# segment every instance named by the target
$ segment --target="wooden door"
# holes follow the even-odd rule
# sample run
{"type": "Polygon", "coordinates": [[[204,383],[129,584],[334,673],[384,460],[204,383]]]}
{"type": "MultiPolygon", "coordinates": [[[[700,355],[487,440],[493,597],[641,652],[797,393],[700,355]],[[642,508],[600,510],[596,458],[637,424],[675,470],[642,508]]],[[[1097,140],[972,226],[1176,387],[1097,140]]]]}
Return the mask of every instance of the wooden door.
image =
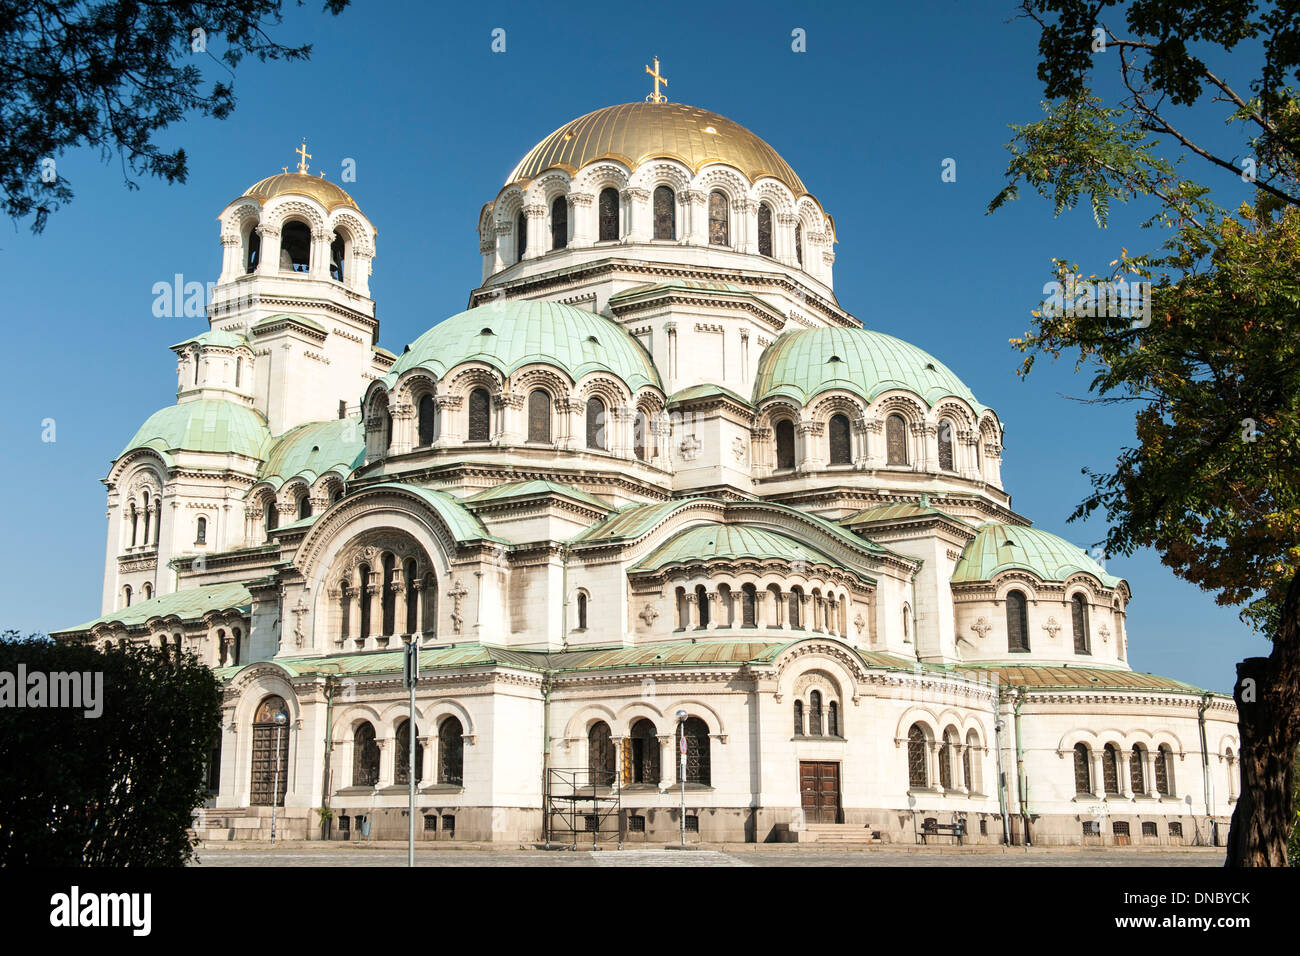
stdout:
{"type": "Polygon", "coordinates": [[[839,765],[833,762],[813,761],[800,761],[800,785],[802,807],[806,823],[839,823],[840,788],[839,781],[839,765]]]}

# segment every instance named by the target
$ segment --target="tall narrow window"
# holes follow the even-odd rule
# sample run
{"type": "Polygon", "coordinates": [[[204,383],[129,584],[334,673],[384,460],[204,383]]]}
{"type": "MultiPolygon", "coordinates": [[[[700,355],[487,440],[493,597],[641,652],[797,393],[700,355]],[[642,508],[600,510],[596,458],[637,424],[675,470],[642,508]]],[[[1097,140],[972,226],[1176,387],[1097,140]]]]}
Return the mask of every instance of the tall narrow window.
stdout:
{"type": "Polygon", "coordinates": [[[248,236],[245,270],[246,274],[254,273],[257,269],[260,258],[260,236],[256,228],[248,236]]]}
{"type": "Polygon", "coordinates": [[[728,204],[726,195],[720,191],[715,190],[709,194],[709,244],[725,246],[729,244],[729,227],[728,204]]]}
{"type": "Polygon", "coordinates": [[[345,278],[346,242],[343,236],[335,232],[330,248],[330,278],[342,282],[345,278]]]}
{"type": "Polygon", "coordinates": [[[939,753],[939,768],[940,786],[946,790],[953,788],[952,769],[956,740],[955,731],[950,727],[943,732],[942,743],[939,753]]]}
{"type": "Polygon", "coordinates": [[[584,631],[587,627],[588,607],[588,598],[585,593],[579,592],[577,596],[577,628],[584,631]]]}
{"type": "Polygon", "coordinates": [[[804,712],[802,700],[795,700],[793,707],[794,727],[794,734],[801,737],[804,733],[804,712]]]}
{"type": "Polygon", "coordinates": [[[829,460],[832,465],[851,464],[850,425],[849,420],[845,415],[837,414],[830,419],[829,426],[829,460]]]}
{"type": "Polygon", "coordinates": [[[551,227],[552,249],[558,250],[567,248],[568,232],[567,202],[565,196],[557,196],[551,204],[551,227]]]}
{"type": "Polygon", "coordinates": [[[704,629],[709,627],[710,623],[710,605],[707,592],[703,585],[697,585],[695,591],[695,599],[698,609],[699,629],[704,629]]]}
{"type": "Polygon", "coordinates": [[[529,395],[528,402],[528,441],[533,442],[549,443],[551,439],[551,398],[549,392],[541,388],[533,390],[529,395]]]}
{"type": "Polygon", "coordinates": [[[312,507],[310,495],[304,492],[299,496],[297,512],[298,520],[303,520],[312,516],[312,507]]]}
{"type": "Polygon", "coordinates": [[[435,438],[436,404],[432,395],[426,394],[420,398],[418,405],[418,426],[417,445],[422,446],[431,446],[435,438]]]}
{"type": "Polygon", "coordinates": [[[906,421],[900,414],[890,414],[886,420],[886,439],[887,465],[908,465],[906,434],[906,421]]]}
{"type": "Polygon", "coordinates": [[[449,716],[444,719],[439,727],[438,776],[438,784],[463,785],[463,732],[461,722],[455,716],[449,716]]]}
{"type": "Polygon", "coordinates": [[[132,596],[132,589],[130,585],[125,585],[123,589],[123,596],[124,602],[123,606],[129,608],[131,604],[132,596]]]}
{"type": "Polygon", "coordinates": [[[265,526],[266,536],[269,541],[271,532],[277,529],[278,525],[278,505],[273,497],[267,497],[265,505],[265,526]]]}
{"type": "Polygon", "coordinates": [[[651,453],[649,417],[644,411],[638,411],[634,420],[634,444],[635,454],[638,460],[647,461],[652,457],[651,453]]]}
{"type": "Polygon", "coordinates": [[[618,191],[613,188],[605,188],[600,192],[598,204],[599,226],[599,241],[617,241],[620,237],[620,200],[618,191]]]}
{"type": "Polygon", "coordinates": [[[588,736],[588,771],[590,784],[596,786],[612,786],[615,779],[615,749],[609,725],[603,721],[598,721],[590,728],[588,736]]]}
{"type": "Polygon", "coordinates": [[[629,752],[630,766],[625,776],[626,783],[645,784],[658,784],[660,779],[660,747],[655,726],[650,720],[643,718],[636,721],[631,727],[629,752]]]}
{"type": "Polygon", "coordinates": [[[829,736],[840,736],[839,722],[838,701],[830,701],[827,706],[827,732],[829,736]]]}
{"type": "Polygon", "coordinates": [[[1144,754],[1140,746],[1134,745],[1130,753],[1130,785],[1134,795],[1142,795],[1146,794],[1144,759],[1144,754]]]}
{"type": "Polygon", "coordinates": [[[802,610],[803,591],[797,586],[791,589],[789,600],[789,621],[791,629],[804,629],[802,610]]]}
{"type": "Polygon", "coordinates": [[[947,419],[942,419],[938,427],[938,450],[939,468],[943,471],[954,471],[953,431],[951,422],[947,419]]]}
{"type": "Polygon", "coordinates": [[[1074,650],[1076,654],[1090,654],[1090,647],[1088,617],[1088,604],[1086,599],[1082,594],[1076,593],[1071,597],[1071,613],[1074,643],[1074,650]]]}
{"type": "Polygon", "coordinates": [[[758,215],[758,249],[760,256],[773,257],[772,208],[765,202],[759,204],[758,215]]]}
{"type": "Polygon", "coordinates": [[[305,223],[298,221],[291,221],[283,225],[281,232],[281,260],[279,266],[281,271],[305,274],[310,272],[311,242],[311,230],[305,223]]]}
{"type": "Polygon", "coordinates": [[[1106,794],[1116,794],[1120,793],[1119,782],[1119,757],[1117,748],[1112,744],[1106,744],[1103,753],[1103,787],[1106,794]]]}
{"type": "Polygon", "coordinates": [[[371,628],[371,597],[373,590],[369,565],[363,563],[358,567],[359,584],[360,628],[359,637],[364,638],[370,636],[371,628]]]}
{"type": "Polygon", "coordinates": [[[1075,745],[1073,749],[1074,757],[1074,772],[1076,792],[1080,794],[1088,794],[1092,792],[1090,763],[1091,755],[1087,745],[1080,743],[1075,745]]]}
{"type": "Polygon", "coordinates": [[[145,582],[142,591],[142,596],[144,600],[150,600],[153,596],[153,592],[151,583],[145,582]]]}
{"type": "Polygon", "coordinates": [[[206,544],[207,520],[205,516],[199,516],[196,521],[196,537],[195,544],[206,544]]]}
{"type": "Polygon", "coordinates": [[[965,786],[969,792],[974,793],[979,791],[980,782],[976,774],[979,769],[978,762],[978,755],[979,739],[975,731],[971,729],[967,736],[966,745],[963,751],[963,769],[965,786]]]}
{"type": "Polygon", "coordinates": [[[909,730],[907,744],[909,788],[914,789],[925,789],[928,785],[928,773],[926,753],[927,738],[925,732],[919,724],[913,724],[909,730]]]}
{"type": "Polygon", "coordinates": [[[490,441],[490,395],[486,388],[476,388],[470,393],[468,405],[468,441],[490,441]]]}
{"type": "Polygon", "coordinates": [[[653,239],[658,240],[674,240],[676,236],[676,225],[675,221],[676,205],[675,195],[672,189],[666,186],[658,186],[653,193],[653,239]]]}
{"type": "Polygon", "coordinates": [[[586,444],[588,449],[607,450],[605,429],[606,415],[605,405],[601,399],[593,397],[586,402],[586,444]]]}
{"type": "Polygon", "coordinates": [[[363,722],[354,730],[353,755],[353,786],[364,787],[374,787],[378,784],[380,765],[380,750],[377,742],[375,728],[368,722],[363,722]]]}
{"type": "MultiPolygon", "coordinates": [[[[410,781],[410,719],[404,719],[398,723],[395,731],[394,780],[396,784],[408,785],[410,781]]],[[[415,764],[415,781],[418,785],[422,778],[423,758],[423,746],[419,739],[419,729],[417,724],[416,731],[415,764]]]]}
{"type": "Polygon", "coordinates": [[[382,618],[380,635],[393,635],[396,631],[396,593],[393,589],[395,564],[395,557],[390,553],[385,553],[382,558],[382,583],[381,600],[382,618]]]}
{"type": "Polygon", "coordinates": [[[795,467],[795,443],[794,426],[792,421],[785,419],[776,424],[775,428],[777,469],[791,469],[795,467]]]}
{"type": "Polygon", "coordinates": [[[522,261],[527,250],[527,219],[522,211],[517,214],[515,226],[516,242],[516,262],[522,261]]]}
{"type": "Polygon", "coordinates": [[[416,634],[419,627],[418,601],[420,600],[420,590],[416,586],[418,579],[418,569],[414,559],[408,558],[404,563],[404,587],[406,614],[403,631],[406,634],[416,634]]]}
{"type": "Polygon", "coordinates": [[[679,753],[683,752],[683,741],[686,767],[685,782],[707,786],[711,784],[710,742],[707,725],[699,717],[690,717],[678,723],[677,748],[679,753]]]}
{"type": "Polygon", "coordinates": [[[796,223],[794,232],[795,252],[798,265],[802,267],[804,263],[803,256],[802,233],[802,227],[800,223],[796,223]]]}
{"type": "Polygon", "coordinates": [[[751,584],[743,584],[741,590],[741,609],[742,627],[747,628],[756,627],[756,610],[757,592],[755,586],[751,584]]]}
{"type": "Polygon", "coordinates": [[[143,512],[144,516],[143,535],[143,543],[147,546],[150,542],[150,532],[152,516],[152,511],[150,505],[150,496],[147,491],[143,493],[143,512]]]}
{"type": "Polygon", "coordinates": [[[1006,599],[1007,630],[1008,636],[1008,650],[1013,653],[1026,652],[1030,651],[1027,617],[1027,603],[1024,593],[1014,589],[1008,593],[1006,599]]]}
{"type": "Polygon", "coordinates": [[[808,713],[809,723],[809,734],[813,736],[821,736],[823,731],[822,720],[823,716],[822,703],[822,696],[819,691],[815,690],[810,693],[808,713]]]}
{"type": "Polygon", "coordinates": [[[1162,796],[1167,796],[1171,794],[1169,759],[1169,748],[1165,745],[1160,745],[1154,757],[1154,774],[1157,793],[1162,796]]]}
{"type": "Polygon", "coordinates": [[[135,547],[137,543],[139,518],[139,514],[135,502],[131,502],[129,509],[131,532],[130,546],[135,547]]]}

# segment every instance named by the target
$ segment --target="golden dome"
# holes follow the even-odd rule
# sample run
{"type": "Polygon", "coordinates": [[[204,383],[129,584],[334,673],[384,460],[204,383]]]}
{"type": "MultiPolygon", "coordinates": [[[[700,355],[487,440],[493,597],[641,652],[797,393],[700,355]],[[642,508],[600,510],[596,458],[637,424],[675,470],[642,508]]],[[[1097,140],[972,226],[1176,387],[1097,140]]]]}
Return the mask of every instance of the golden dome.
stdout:
{"type": "Polygon", "coordinates": [[[667,158],[679,160],[695,172],[708,163],[725,163],[737,168],[753,182],[761,176],[773,176],[785,184],[798,197],[808,192],[795,172],[769,144],[737,123],[718,114],[681,103],[638,102],[607,107],[577,118],[546,137],[522,159],[507,179],[507,184],[531,180],[549,169],[558,167],[572,174],[585,165],[601,159],[617,160],[633,170],[650,159],[667,158]]]}
{"type": "Polygon", "coordinates": [[[254,198],[263,205],[272,198],[285,194],[305,195],[318,201],[329,211],[340,206],[347,206],[360,211],[351,196],[340,187],[322,177],[300,172],[285,173],[269,176],[255,184],[245,192],[243,196],[254,198]]]}

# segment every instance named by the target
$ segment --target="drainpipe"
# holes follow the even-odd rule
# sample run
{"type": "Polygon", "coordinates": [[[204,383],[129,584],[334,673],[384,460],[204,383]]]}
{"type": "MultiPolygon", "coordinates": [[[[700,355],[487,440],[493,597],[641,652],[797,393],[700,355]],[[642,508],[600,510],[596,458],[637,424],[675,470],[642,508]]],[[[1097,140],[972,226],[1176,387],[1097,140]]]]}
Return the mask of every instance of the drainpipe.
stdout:
{"type": "MultiPolygon", "coordinates": [[[[549,729],[551,681],[552,671],[548,668],[542,679],[543,705],[542,780],[543,841],[549,846],[550,830],[549,803],[550,739],[549,729]]],[[[567,545],[562,545],[561,551],[562,571],[562,593],[560,629],[562,648],[567,646],[568,571],[569,549],[567,545]]]]}
{"type": "Polygon", "coordinates": [[[1027,786],[1024,765],[1024,755],[1021,730],[1021,709],[1024,699],[1024,693],[1022,689],[1017,688],[1013,690],[1014,726],[1016,749],[1017,779],[1017,797],[1024,833],[1025,845],[1030,847],[1029,814],[1027,808],[1027,786]]]}
{"type": "Polygon", "coordinates": [[[1212,781],[1210,773],[1206,726],[1206,712],[1212,701],[1213,697],[1212,693],[1206,692],[1202,696],[1198,709],[1198,722],[1203,764],[1204,797],[1212,844],[1218,846],[1217,822],[1213,816],[1213,792],[1212,781]]]}
{"type": "Polygon", "coordinates": [[[1006,782],[1002,756],[1002,734],[1005,722],[1002,717],[1003,691],[999,685],[994,718],[995,736],[996,746],[995,750],[997,765],[999,810],[1002,821],[1004,845],[1009,846],[1011,842],[1009,815],[1006,796],[1006,782]]]}

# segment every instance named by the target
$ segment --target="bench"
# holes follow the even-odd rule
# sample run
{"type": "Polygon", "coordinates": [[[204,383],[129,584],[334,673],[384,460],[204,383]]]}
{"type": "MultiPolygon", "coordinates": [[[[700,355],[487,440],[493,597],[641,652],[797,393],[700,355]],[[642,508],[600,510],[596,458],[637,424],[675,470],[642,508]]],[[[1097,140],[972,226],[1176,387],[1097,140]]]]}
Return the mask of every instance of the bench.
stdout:
{"type": "Polygon", "coordinates": [[[933,818],[925,818],[921,828],[921,836],[923,844],[927,842],[927,837],[931,835],[949,835],[955,838],[958,845],[961,845],[965,830],[963,821],[959,820],[950,824],[940,824],[933,818]]]}

